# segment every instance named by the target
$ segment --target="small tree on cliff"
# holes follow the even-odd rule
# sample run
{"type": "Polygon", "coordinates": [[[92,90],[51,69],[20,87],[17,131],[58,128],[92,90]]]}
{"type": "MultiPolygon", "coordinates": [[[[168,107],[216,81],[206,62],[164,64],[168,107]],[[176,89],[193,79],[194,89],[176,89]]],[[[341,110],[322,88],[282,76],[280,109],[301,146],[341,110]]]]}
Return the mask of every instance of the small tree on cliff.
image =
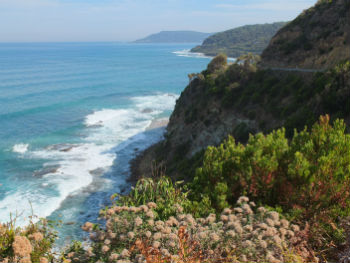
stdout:
{"type": "Polygon", "coordinates": [[[224,54],[219,54],[210,62],[207,68],[208,73],[210,74],[222,69],[226,67],[227,65],[227,56],[224,54]]]}
{"type": "Polygon", "coordinates": [[[261,58],[259,55],[256,55],[252,53],[248,53],[244,55],[243,55],[236,59],[238,64],[243,64],[244,67],[248,69],[252,69],[256,70],[256,64],[260,62],[261,58]]]}

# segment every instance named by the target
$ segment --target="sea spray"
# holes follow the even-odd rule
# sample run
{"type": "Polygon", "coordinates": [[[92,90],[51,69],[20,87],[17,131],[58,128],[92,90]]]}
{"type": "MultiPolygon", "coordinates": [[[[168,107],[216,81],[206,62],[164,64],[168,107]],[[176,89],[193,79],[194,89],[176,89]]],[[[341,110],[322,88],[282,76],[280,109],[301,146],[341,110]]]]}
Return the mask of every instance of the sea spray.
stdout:
{"type": "Polygon", "coordinates": [[[30,144],[24,144],[20,143],[22,144],[15,144],[12,149],[12,151],[16,153],[23,154],[27,152],[29,145],[30,144]]]}
{"type": "MultiPolygon", "coordinates": [[[[210,59],[214,58],[213,56],[209,56],[202,53],[196,52],[191,52],[190,49],[184,49],[186,50],[174,51],[173,53],[180,57],[195,58],[199,58],[210,59]]],[[[237,61],[236,60],[236,58],[234,58],[228,57],[228,61],[233,62],[237,61]]]]}

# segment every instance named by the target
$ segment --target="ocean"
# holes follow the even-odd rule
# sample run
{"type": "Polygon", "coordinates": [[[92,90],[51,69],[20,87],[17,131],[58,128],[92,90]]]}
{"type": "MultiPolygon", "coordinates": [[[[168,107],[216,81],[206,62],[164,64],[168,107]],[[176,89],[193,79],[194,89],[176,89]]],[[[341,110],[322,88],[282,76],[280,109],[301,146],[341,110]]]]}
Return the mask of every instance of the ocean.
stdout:
{"type": "Polygon", "coordinates": [[[180,94],[188,83],[187,74],[202,71],[211,59],[199,54],[191,54],[187,51],[197,44],[134,44],[112,43],[3,43],[0,46],[0,222],[7,222],[11,217],[17,217],[16,222],[19,227],[28,223],[28,216],[33,215],[63,222],[59,230],[61,244],[72,239],[81,239],[82,235],[80,225],[86,221],[95,221],[100,209],[110,204],[110,195],[127,187],[126,180],[129,175],[129,161],[141,151],[162,138],[165,128],[147,129],[153,121],[169,117],[180,94]]]}

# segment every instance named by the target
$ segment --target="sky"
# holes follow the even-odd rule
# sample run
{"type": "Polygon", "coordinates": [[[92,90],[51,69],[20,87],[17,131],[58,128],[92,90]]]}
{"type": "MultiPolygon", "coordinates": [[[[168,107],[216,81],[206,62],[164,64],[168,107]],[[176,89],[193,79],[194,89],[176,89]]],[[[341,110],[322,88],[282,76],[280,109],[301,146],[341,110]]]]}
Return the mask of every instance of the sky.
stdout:
{"type": "Polygon", "coordinates": [[[69,41],[132,41],[163,30],[191,30],[203,32],[218,32],[244,25],[250,24],[267,23],[291,20],[304,10],[315,4],[318,0],[0,0],[0,42],[46,42],[69,41]]]}

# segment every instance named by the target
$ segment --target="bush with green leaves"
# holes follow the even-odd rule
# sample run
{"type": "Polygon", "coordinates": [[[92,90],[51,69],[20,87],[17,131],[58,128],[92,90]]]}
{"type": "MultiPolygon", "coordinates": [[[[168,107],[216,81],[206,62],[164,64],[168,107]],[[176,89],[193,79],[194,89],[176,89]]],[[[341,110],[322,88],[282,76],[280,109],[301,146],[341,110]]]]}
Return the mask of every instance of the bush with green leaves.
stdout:
{"type": "Polygon", "coordinates": [[[158,207],[154,210],[156,214],[156,219],[164,220],[176,214],[176,206],[179,205],[183,207],[186,213],[190,213],[195,217],[205,216],[214,211],[208,197],[205,197],[199,201],[189,201],[188,196],[189,192],[179,186],[184,183],[180,181],[174,183],[170,178],[162,175],[158,178],[143,178],[138,181],[129,194],[124,196],[117,194],[112,197],[117,199],[116,204],[120,206],[135,206],[145,205],[150,202],[155,202],[158,207]]]}
{"type": "Polygon", "coordinates": [[[272,206],[280,206],[284,212],[295,216],[294,220],[310,221],[313,225],[311,230],[317,238],[325,238],[322,245],[331,240],[336,243],[343,241],[344,234],[339,226],[339,219],[350,215],[350,135],[345,133],[346,126],[342,120],[336,120],[331,126],[328,115],[320,117],[320,121],[312,126],[311,130],[305,129],[299,133],[295,131],[294,137],[290,140],[287,139],[283,128],[266,135],[260,133],[254,136],[251,135],[246,145],[239,144],[231,137],[218,147],[209,147],[205,154],[203,164],[198,170],[191,186],[194,192],[193,197],[205,195],[209,197],[214,207],[219,211],[231,204],[232,205],[240,195],[245,194],[258,202],[272,206]]]}
{"type": "Polygon", "coordinates": [[[224,54],[220,54],[211,60],[212,61],[208,64],[207,71],[209,73],[213,73],[219,70],[220,70],[224,69],[227,65],[227,56],[224,54]]]}

